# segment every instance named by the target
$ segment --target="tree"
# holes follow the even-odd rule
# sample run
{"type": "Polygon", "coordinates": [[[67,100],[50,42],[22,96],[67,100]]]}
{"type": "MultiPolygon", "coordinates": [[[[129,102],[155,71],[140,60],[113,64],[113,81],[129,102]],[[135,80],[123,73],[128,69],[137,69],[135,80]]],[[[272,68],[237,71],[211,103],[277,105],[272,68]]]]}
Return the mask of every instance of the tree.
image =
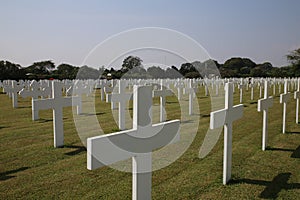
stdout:
{"type": "Polygon", "coordinates": [[[55,64],[50,60],[46,60],[48,61],[44,61],[36,62],[26,68],[25,69],[26,73],[28,73],[38,75],[49,75],[55,68],[55,64]]]}
{"type": "Polygon", "coordinates": [[[25,79],[25,73],[23,69],[20,65],[12,63],[8,61],[0,61],[0,80],[6,80],[10,79],[15,80],[25,79]]]}
{"type": "Polygon", "coordinates": [[[297,66],[299,67],[300,65],[300,48],[299,48],[295,50],[291,52],[289,52],[291,53],[287,55],[287,59],[292,65],[297,66]]]}
{"type": "Polygon", "coordinates": [[[122,68],[121,70],[124,72],[128,72],[127,71],[139,66],[141,66],[143,61],[139,57],[135,56],[130,56],[126,57],[123,61],[122,68]]]}
{"type": "Polygon", "coordinates": [[[53,73],[57,75],[59,79],[71,79],[71,80],[76,78],[79,68],[80,67],[71,66],[73,65],[63,63],[62,65],[61,63],[53,73]]]}
{"type": "Polygon", "coordinates": [[[300,48],[299,48],[295,50],[291,52],[289,52],[291,53],[287,55],[287,59],[292,65],[294,71],[294,75],[296,76],[300,76],[300,48]]]}

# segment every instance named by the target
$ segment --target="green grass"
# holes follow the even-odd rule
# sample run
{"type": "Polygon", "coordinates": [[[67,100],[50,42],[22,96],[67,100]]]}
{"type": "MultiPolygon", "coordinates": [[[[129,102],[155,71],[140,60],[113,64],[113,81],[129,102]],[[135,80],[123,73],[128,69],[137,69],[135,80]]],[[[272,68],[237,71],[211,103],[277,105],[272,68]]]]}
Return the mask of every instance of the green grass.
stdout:
{"type": "MultiPolygon", "coordinates": [[[[250,91],[244,93],[244,117],[233,124],[233,152],[232,181],[226,186],[222,185],[223,136],[221,136],[217,144],[209,154],[203,159],[198,158],[199,150],[209,126],[210,98],[204,96],[204,89],[200,88],[198,92],[198,102],[201,111],[198,132],[193,142],[186,152],[177,160],[167,167],[152,173],[152,199],[276,199],[300,199],[300,130],[299,125],[295,124],[295,101],[291,100],[288,105],[287,120],[287,130],[290,134],[282,134],[282,106],[279,102],[279,96],[274,97],[274,106],[269,110],[269,135],[268,142],[269,150],[261,152],[262,113],[257,112],[257,101],[250,101],[250,91]]],[[[131,174],[106,167],[92,171],[86,170],[86,151],[76,131],[71,108],[64,108],[64,126],[65,148],[53,148],[52,110],[40,112],[40,120],[33,122],[31,118],[31,103],[29,98],[19,100],[19,108],[13,109],[10,100],[7,95],[0,93],[0,199],[131,199],[131,174]]],[[[99,92],[96,92],[96,107],[97,117],[104,133],[117,131],[118,127],[113,118],[109,104],[100,101],[99,92]]],[[[167,104],[168,119],[180,118],[179,106],[175,97],[168,97],[167,104]]],[[[236,104],[240,101],[237,89],[234,98],[236,104]]],[[[258,92],[256,88],[254,98],[258,99],[258,92]]],[[[90,99],[85,97],[84,104],[90,99]]],[[[158,104],[157,97],[153,103],[158,104]]],[[[157,113],[154,113],[154,118],[158,117],[157,113]]],[[[183,101],[187,102],[187,96],[183,101]]]]}

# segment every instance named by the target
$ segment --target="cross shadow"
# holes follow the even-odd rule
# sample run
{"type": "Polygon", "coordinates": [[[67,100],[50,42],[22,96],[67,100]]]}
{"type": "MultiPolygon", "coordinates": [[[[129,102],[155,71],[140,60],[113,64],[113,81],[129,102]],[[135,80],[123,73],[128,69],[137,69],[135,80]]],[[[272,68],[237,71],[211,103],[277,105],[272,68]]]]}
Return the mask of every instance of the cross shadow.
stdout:
{"type": "Polygon", "coordinates": [[[0,129],[7,128],[6,126],[0,126],[0,129]]]}
{"type": "Polygon", "coordinates": [[[74,149],[76,150],[66,153],[64,154],[66,155],[73,156],[81,153],[82,152],[86,151],[86,148],[82,146],[72,145],[65,145],[64,148],[69,148],[74,149]]]}
{"type": "Polygon", "coordinates": [[[10,179],[16,177],[9,174],[11,174],[18,173],[16,172],[24,171],[30,168],[28,167],[22,167],[18,169],[17,169],[4,172],[0,173],[0,181],[2,181],[10,179]]]}
{"type": "Polygon", "coordinates": [[[292,158],[300,158],[300,145],[295,149],[288,149],[278,148],[274,148],[268,147],[267,150],[274,151],[281,151],[288,152],[292,152],[291,157],[292,158]]]}
{"type": "Polygon", "coordinates": [[[204,117],[205,118],[210,117],[210,114],[200,114],[200,117],[204,117]]]}
{"type": "Polygon", "coordinates": [[[300,144],[293,153],[292,152],[291,158],[300,158],[300,144]]]}
{"type": "Polygon", "coordinates": [[[253,102],[250,102],[250,104],[257,104],[257,101],[253,102]]]}
{"type": "Polygon", "coordinates": [[[230,184],[238,184],[242,183],[258,185],[265,186],[266,188],[261,192],[259,196],[260,198],[269,199],[274,199],[278,197],[278,193],[282,190],[300,189],[300,183],[288,183],[289,180],[292,174],[290,173],[281,173],[274,177],[272,181],[257,180],[249,179],[239,179],[230,181],[230,184]]]}
{"type": "Polygon", "coordinates": [[[195,122],[192,120],[183,120],[185,121],[181,121],[181,124],[191,123],[195,122]]]}
{"type": "Polygon", "coordinates": [[[43,119],[41,118],[37,120],[39,123],[44,123],[53,121],[53,119],[43,119]]]}
{"type": "Polygon", "coordinates": [[[286,134],[300,134],[300,132],[296,131],[292,132],[293,131],[287,131],[286,134]]]}
{"type": "Polygon", "coordinates": [[[19,109],[31,108],[33,106],[18,106],[19,109]]]}
{"type": "Polygon", "coordinates": [[[82,113],[79,115],[88,116],[95,116],[95,115],[99,116],[105,114],[104,112],[97,112],[95,113],[82,113]]]}

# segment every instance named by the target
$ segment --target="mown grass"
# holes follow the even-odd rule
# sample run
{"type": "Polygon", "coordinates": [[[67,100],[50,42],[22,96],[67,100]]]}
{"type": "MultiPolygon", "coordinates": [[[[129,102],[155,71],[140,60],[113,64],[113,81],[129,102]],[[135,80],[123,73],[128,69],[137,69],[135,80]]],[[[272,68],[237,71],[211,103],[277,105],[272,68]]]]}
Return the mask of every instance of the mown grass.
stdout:
{"type": "MultiPolygon", "coordinates": [[[[250,91],[244,92],[244,117],[233,124],[233,152],[232,181],[226,186],[222,185],[223,136],[221,135],[217,144],[209,154],[203,159],[198,158],[199,150],[209,126],[210,98],[204,96],[204,88],[200,88],[198,92],[198,102],[200,109],[200,118],[198,131],[194,140],[186,152],[177,160],[167,167],[152,173],[152,199],[276,199],[300,199],[300,130],[299,125],[295,123],[295,101],[291,100],[288,105],[287,120],[287,128],[288,134],[282,134],[282,106],[277,95],[274,100],[274,105],[269,111],[269,131],[268,144],[269,148],[266,152],[261,151],[262,113],[257,112],[256,101],[250,101],[250,91]]],[[[78,136],[74,122],[71,108],[64,108],[64,126],[65,144],[64,148],[53,148],[52,110],[40,111],[41,119],[35,122],[31,121],[31,103],[29,98],[19,100],[19,108],[13,109],[10,100],[7,95],[0,93],[0,199],[131,199],[131,174],[106,167],[92,171],[86,170],[86,150],[78,136]]],[[[105,134],[119,129],[114,119],[109,104],[100,101],[99,92],[96,92],[96,115],[105,134]]],[[[180,118],[181,114],[175,97],[168,97],[166,106],[169,119],[180,118]]],[[[237,89],[234,98],[236,104],[240,101],[237,89]]],[[[256,88],[254,97],[257,100],[259,92],[256,88]]],[[[154,99],[154,104],[158,104],[158,99],[154,99]]],[[[90,100],[84,97],[84,103],[90,100]]],[[[183,99],[187,103],[187,95],[183,99]]],[[[157,113],[153,113],[154,117],[158,117],[157,113]]]]}

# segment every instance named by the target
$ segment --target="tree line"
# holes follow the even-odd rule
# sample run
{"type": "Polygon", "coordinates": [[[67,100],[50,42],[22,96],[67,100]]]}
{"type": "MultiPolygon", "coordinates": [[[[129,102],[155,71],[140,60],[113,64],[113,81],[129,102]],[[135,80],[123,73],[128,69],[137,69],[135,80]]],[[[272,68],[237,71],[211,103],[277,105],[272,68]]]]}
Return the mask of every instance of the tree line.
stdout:
{"type": "Polygon", "coordinates": [[[124,59],[121,69],[117,70],[112,67],[109,69],[102,66],[97,69],[87,66],[83,66],[79,67],[64,63],[57,66],[50,60],[36,62],[27,67],[7,61],[0,61],[0,80],[15,79],[13,80],[50,79],[77,79],[122,78],[183,78],[198,78],[209,77],[210,74],[218,74],[219,71],[221,77],[296,77],[300,76],[300,48],[291,52],[286,56],[291,65],[283,67],[273,67],[271,63],[267,62],[261,64],[257,64],[248,58],[242,58],[238,57],[230,59],[221,64],[214,60],[208,60],[204,62],[196,61],[189,63],[182,63],[180,67],[173,66],[163,69],[159,66],[153,66],[145,69],[142,64],[143,60],[136,56],[129,56],[124,59]]]}

